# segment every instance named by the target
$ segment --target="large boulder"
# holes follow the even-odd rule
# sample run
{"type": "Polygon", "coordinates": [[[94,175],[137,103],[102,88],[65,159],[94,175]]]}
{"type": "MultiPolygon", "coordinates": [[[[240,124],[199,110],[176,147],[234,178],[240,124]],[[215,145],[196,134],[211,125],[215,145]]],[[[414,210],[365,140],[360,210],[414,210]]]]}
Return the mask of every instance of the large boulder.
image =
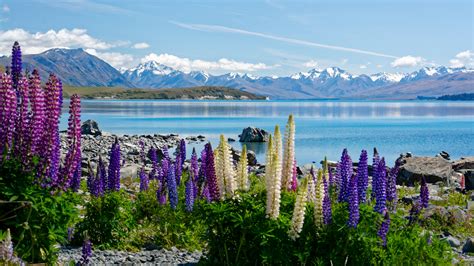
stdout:
{"type": "Polygon", "coordinates": [[[401,165],[398,176],[397,181],[398,184],[408,184],[410,185],[420,181],[423,175],[428,183],[436,183],[440,181],[447,183],[449,183],[453,172],[450,161],[447,160],[440,157],[401,157],[400,159],[401,165]]]}
{"type": "Polygon", "coordinates": [[[463,157],[459,160],[457,160],[452,163],[452,166],[453,170],[457,171],[463,169],[474,169],[474,157],[463,157]]]}
{"type": "Polygon", "coordinates": [[[242,142],[267,142],[269,138],[269,133],[266,131],[262,129],[252,127],[248,127],[244,129],[243,128],[242,134],[238,136],[240,137],[239,141],[242,142]]]}
{"type": "Polygon", "coordinates": [[[465,189],[468,190],[474,190],[474,169],[463,169],[458,171],[464,176],[465,185],[465,189]]]}
{"type": "Polygon", "coordinates": [[[98,136],[102,135],[102,134],[101,130],[100,130],[97,122],[93,120],[88,120],[84,122],[83,122],[81,126],[81,134],[84,135],[89,135],[98,136]]]}

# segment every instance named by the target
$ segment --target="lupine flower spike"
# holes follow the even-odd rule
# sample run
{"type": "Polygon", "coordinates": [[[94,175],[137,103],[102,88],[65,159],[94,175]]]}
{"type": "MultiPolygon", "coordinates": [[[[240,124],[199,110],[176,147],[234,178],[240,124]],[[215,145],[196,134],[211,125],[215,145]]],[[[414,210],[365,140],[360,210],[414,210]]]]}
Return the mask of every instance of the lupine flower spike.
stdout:
{"type": "Polygon", "coordinates": [[[323,175],[323,171],[319,168],[316,181],[315,188],[314,214],[315,223],[317,227],[321,227],[325,219],[324,210],[324,201],[326,189],[325,188],[325,179],[323,175]]]}
{"type": "Polygon", "coordinates": [[[386,209],[385,211],[384,220],[381,225],[379,229],[377,234],[380,238],[382,242],[382,246],[384,246],[384,248],[387,244],[387,235],[389,230],[390,222],[390,218],[389,213],[386,209]]]}
{"type": "Polygon", "coordinates": [[[209,190],[209,196],[212,202],[213,201],[219,201],[221,197],[218,185],[217,180],[214,163],[214,155],[211,144],[208,142],[205,146],[206,153],[205,168],[205,172],[207,189],[209,190]]]}
{"type": "Polygon", "coordinates": [[[185,192],[185,209],[189,212],[191,212],[193,209],[195,197],[194,199],[194,184],[193,180],[190,175],[186,183],[185,192]]]}
{"type": "Polygon", "coordinates": [[[380,213],[384,213],[383,212],[386,208],[386,181],[387,183],[386,175],[385,160],[382,156],[382,159],[378,162],[376,171],[377,181],[375,184],[375,197],[376,203],[374,209],[376,211],[380,213]]]}
{"type": "Polygon", "coordinates": [[[284,150],[283,158],[282,175],[282,187],[289,190],[293,174],[293,166],[295,158],[294,152],[295,152],[294,146],[295,130],[295,125],[293,115],[290,115],[285,129],[285,139],[283,148],[284,150]]]}
{"type": "Polygon", "coordinates": [[[247,191],[249,189],[248,170],[248,169],[247,148],[245,144],[244,144],[237,168],[237,183],[239,190],[243,191],[247,191]]]}
{"type": "Polygon", "coordinates": [[[429,203],[429,190],[426,181],[425,177],[423,176],[421,180],[420,195],[420,200],[422,209],[423,208],[427,208],[429,203]]]}
{"type": "Polygon", "coordinates": [[[368,185],[368,159],[367,152],[366,150],[362,150],[360,156],[358,165],[357,170],[357,181],[358,199],[359,203],[365,203],[366,201],[366,197],[368,185]]]}
{"type": "Polygon", "coordinates": [[[80,265],[89,265],[90,261],[90,259],[92,256],[92,246],[90,240],[86,238],[84,241],[82,248],[82,256],[80,261],[80,265]]]}
{"type": "Polygon", "coordinates": [[[118,140],[117,136],[113,145],[112,145],[109,163],[108,176],[108,190],[111,191],[119,191],[120,189],[120,148],[118,140]]]}
{"type": "Polygon", "coordinates": [[[297,193],[295,205],[292,218],[289,233],[288,231],[289,236],[292,240],[296,240],[301,232],[303,227],[304,221],[305,213],[307,198],[307,185],[308,181],[306,176],[303,181],[297,193]]]}
{"type": "Polygon", "coordinates": [[[357,176],[353,174],[350,178],[350,180],[348,186],[349,213],[349,217],[348,224],[351,227],[356,228],[358,224],[359,220],[359,199],[357,183],[358,184],[357,176]]]}
{"type": "Polygon", "coordinates": [[[216,174],[221,195],[221,199],[233,197],[237,186],[235,179],[235,174],[230,147],[223,134],[220,137],[220,143],[216,150],[215,165],[216,174]]]}

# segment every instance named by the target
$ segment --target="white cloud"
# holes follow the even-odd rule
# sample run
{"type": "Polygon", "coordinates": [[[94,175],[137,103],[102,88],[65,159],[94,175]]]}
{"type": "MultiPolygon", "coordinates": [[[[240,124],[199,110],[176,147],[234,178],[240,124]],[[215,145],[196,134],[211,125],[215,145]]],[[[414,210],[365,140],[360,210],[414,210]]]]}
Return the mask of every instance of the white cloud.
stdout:
{"type": "Polygon", "coordinates": [[[449,60],[451,67],[474,67],[474,52],[470,51],[471,50],[468,50],[460,52],[454,57],[456,58],[449,60]]]}
{"type": "Polygon", "coordinates": [[[222,58],[216,61],[209,61],[197,59],[195,60],[187,58],[182,58],[174,55],[166,54],[167,53],[158,55],[154,53],[151,53],[141,59],[142,63],[149,61],[154,61],[184,72],[197,71],[197,70],[206,71],[221,71],[250,72],[267,69],[271,68],[276,66],[268,66],[263,63],[249,63],[237,61],[225,58],[222,58]]]}
{"type": "Polygon", "coordinates": [[[10,9],[8,5],[4,4],[2,8],[2,11],[6,13],[11,11],[10,10],[10,9]]]}
{"type": "Polygon", "coordinates": [[[128,54],[124,54],[116,52],[99,52],[95,49],[86,49],[85,51],[90,54],[96,56],[105,61],[115,68],[118,69],[126,67],[130,67],[133,62],[134,62],[134,58],[132,55],[128,54]]]}
{"type": "Polygon", "coordinates": [[[362,69],[367,69],[367,65],[360,65],[359,68],[362,69]]]}
{"type": "Polygon", "coordinates": [[[303,64],[304,67],[310,68],[314,68],[318,66],[318,62],[314,60],[309,60],[311,61],[308,61],[304,63],[303,64]]]}
{"type": "Polygon", "coordinates": [[[135,43],[132,47],[132,48],[137,49],[145,49],[150,47],[151,46],[147,43],[143,42],[139,43],[135,43]]]}
{"type": "Polygon", "coordinates": [[[394,67],[413,67],[418,66],[424,63],[425,63],[426,60],[421,57],[416,57],[412,56],[408,55],[410,56],[405,56],[398,58],[392,62],[391,61],[391,66],[394,67]]]}
{"type": "Polygon", "coordinates": [[[71,30],[67,29],[61,29],[57,31],[53,30],[50,30],[46,32],[41,32],[31,33],[21,28],[13,29],[12,30],[0,31],[0,53],[9,54],[11,50],[11,47],[14,41],[19,41],[25,54],[31,54],[40,53],[51,48],[74,48],[81,47],[87,49],[107,50],[114,47],[126,45],[128,42],[121,41],[113,43],[111,43],[97,39],[87,34],[87,30],[75,28],[71,30]]]}

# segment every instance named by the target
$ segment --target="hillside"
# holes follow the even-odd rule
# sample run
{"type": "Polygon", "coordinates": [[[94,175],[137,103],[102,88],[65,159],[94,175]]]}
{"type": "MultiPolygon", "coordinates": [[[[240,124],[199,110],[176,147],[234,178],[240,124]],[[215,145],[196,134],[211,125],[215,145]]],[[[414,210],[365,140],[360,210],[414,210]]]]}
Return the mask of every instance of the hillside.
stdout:
{"type": "Polygon", "coordinates": [[[81,95],[82,98],[87,99],[98,99],[102,98],[123,99],[193,99],[232,100],[265,100],[265,97],[247,92],[224,87],[217,87],[207,86],[183,88],[157,89],[131,89],[115,87],[80,87],[64,86],[64,95],[67,97],[75,93],[81,95]]]}

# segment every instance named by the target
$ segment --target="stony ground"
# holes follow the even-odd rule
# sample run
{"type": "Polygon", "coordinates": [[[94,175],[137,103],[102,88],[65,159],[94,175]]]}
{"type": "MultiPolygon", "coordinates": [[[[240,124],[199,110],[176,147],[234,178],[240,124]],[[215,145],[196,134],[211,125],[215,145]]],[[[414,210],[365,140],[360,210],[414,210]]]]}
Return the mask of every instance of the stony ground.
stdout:
{"type": "MultiPolygon", "coordinates": [[[[90,265],[164,265],[194,265],[198,263],[202,255],[202,252],[191,252],[178,250],[177,248],[173,248],[170,250],[161,249],[153,250],[144,250],[136,253],[120,251],[93,251],[92,257],[90,261],[90,265]]],[[[59,262],[66,263],[72,261],[80,261],[82,254],[81,248],[64,248],[60,250],[59,257],[59,262]]]]}

